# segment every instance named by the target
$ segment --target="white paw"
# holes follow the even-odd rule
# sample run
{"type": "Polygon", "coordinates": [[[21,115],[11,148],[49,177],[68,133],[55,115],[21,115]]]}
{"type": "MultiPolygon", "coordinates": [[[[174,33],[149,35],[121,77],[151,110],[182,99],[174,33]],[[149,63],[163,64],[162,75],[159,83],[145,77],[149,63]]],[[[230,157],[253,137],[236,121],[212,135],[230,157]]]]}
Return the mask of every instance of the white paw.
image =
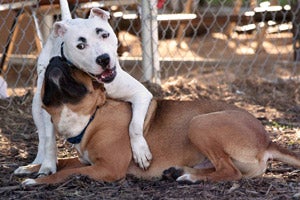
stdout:
{"type": "Polygon", "coordinates": [[[26,175],[31,174],[35,171],[30,170],[34,167],[38,165],[31,164],[26,166],[21,166],[17,168],[14,172],[15,175],[26,175]]]}
{"type": "Polygon", "coordinates": [[[178,182],[188,182],[195,183],[199,180],[197,178],[190,174],[183,174],[183,175],[178,177],[176,180],[178,182]]]}
{"type": "Polygon", "coordinates": [[[25,179],[22,183],[23,186],[34,185],[38,183],[33,179],[25,179]]]}
{"type": "Polygon", "coordinates": [[[147,143],[144,137],[143,136],[139,136],[132,139],[131,140],[131,145],[133,154],[133,158],[135,162],[139,165],[139,167],[143,169],[147,169],[150,165],[150,163],[152,159],[152,155],[149,148],[147,143]]]}
{"type": "Polygon", "coordinates": [[[47,162],[44,160],[38,173],[40,174],[47,175],[48,175],[56,173],[57,169],[56,162],[47,162]]]}

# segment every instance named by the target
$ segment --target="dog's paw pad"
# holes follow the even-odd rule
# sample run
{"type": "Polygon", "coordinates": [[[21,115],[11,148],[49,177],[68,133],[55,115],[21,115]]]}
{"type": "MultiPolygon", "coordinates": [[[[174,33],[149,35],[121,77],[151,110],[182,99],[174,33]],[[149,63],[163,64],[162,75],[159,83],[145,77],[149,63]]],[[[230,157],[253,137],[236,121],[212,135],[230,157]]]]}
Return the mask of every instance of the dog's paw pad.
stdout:
{"type": "Polygon", "coordinates": [[[183,172],[183,169],[179,168],[172,167],[168,169],[163,171],[163,179],[170,180],[177,180],[178,177],[182,176],[183,172]]]}

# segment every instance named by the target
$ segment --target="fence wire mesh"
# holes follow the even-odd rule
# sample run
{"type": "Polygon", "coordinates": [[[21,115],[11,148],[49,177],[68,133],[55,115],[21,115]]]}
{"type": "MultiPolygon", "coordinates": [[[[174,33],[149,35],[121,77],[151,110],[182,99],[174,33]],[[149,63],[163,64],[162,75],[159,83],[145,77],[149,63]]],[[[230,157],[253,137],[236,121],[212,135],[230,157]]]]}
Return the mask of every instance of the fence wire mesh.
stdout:
{"type": "MultiPolygon", "coordinates": [[[[273,1],[211,0],[168,0],[148,1],[128,0],[84,1],[69,1],[71,10],[74,17],[87,17],[91,7],[101,7],[110,11],[112,16],[110,21],[119,39],[119,53],[121,65],[131,74],[139,80],[144,80],[145,70],[150,70],[151,74],[150,81],[165,83],[181,77],[200,82],[205,87],[214,84],[219,86],[234,87],[238,82],[239,88],[235,91],[240,92],[248,85],[243,82],[250,79],[274,82],[281,80],[294,80],[299,82],[299,42],[299,5],[296,1],[287,0],[273,1]],[[151,37],[142,41],[142,3],[155,2],[155,4],[150,4],[150,11],[157,10],[157,16],[150,16],[156,23],[152,24],[147,31],[151,37]],[[142,66],[144,57],[142,46],[150,41],[151,55],[146,55],[159,62],[157,66],[142,66]],[[158,40],[153,39],[154,32],[158,32],[158,40]]],[[[54,22],[60,19],[58,1],[48,0],[34,1],[0,0],[0,31],[1,70],[0,87],[4,91],[7,82],[7,92],[2,92],[2,95],[21,95],[34,88],[36,77],[36,60],[54,22]]]]}

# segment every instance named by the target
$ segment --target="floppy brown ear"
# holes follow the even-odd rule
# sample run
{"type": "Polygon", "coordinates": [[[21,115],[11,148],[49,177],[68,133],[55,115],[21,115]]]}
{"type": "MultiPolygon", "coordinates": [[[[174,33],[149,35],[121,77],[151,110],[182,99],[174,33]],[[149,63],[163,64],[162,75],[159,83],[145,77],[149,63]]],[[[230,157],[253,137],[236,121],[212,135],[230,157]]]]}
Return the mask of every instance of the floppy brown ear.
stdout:
{"type": "Polygon", "coordinates": [[[101,91],[105,92],[105,89],[104,84],[99,82],[95,80],[92,80],[92,84],[95,91],[96,90],[100,89],[101,91]]]}
{"type": "Polygon", "coordinates": [[[99,91],[99,96],[97,100],[97,105],[100,106],[104,104],[106,100],[106,91],[104,87],[104,84],[99,84],[98,86],[97,84],[98,93],[99,91]]]}
{"type": "Polygon", "coordinates": [[[62,22],[55,22],[53,26],[54,36],[57,37],[63,37],[65,33],[66,33],[68,28],[67,27],[66,23],[62,22]]]}
{"type": "Polygon", "coordinates": [[[108,20],[110,17],[110,13],[107,11],[103,10],[99,8],[92,8],[90,12],[89,18],[98,17],[102,18],[104,20],[108,20]]]}

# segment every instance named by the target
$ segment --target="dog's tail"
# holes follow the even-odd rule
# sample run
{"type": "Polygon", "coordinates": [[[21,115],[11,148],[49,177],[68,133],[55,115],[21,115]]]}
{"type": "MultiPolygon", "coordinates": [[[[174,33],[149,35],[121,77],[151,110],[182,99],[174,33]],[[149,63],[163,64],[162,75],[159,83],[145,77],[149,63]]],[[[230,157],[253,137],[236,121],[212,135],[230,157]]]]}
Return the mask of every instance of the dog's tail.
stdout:
{"type": "Polygon", "coordinates": [[[72,19],[71,14],[69,7],[68,2],[67,0],[60,0],[60,4],[61,12],[62,20],[65,20],[72,19]]]}
{"type": "Polygon", "coordinates": [[[295,153],[290,151],[287,149],[282,147],[275,143],[271,142],[267,150],[267,151],[270,155],[270,157],[274,159],[300,168],[300,157],[295,154],[295,153]]]}

